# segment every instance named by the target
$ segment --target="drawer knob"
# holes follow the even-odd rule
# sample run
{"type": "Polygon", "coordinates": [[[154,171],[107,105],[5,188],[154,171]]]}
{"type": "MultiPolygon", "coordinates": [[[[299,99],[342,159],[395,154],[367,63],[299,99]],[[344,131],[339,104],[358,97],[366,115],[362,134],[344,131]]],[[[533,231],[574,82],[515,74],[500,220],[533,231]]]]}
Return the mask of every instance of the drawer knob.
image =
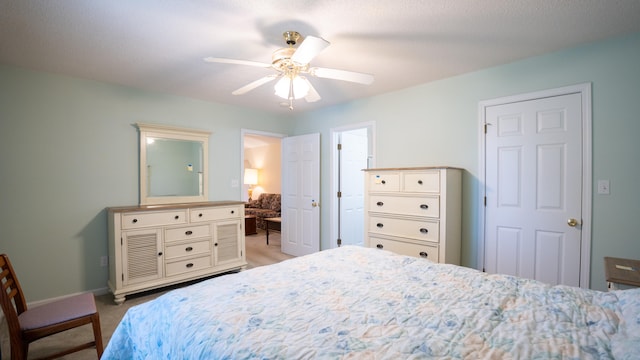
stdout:
{"type": "Polygon", "coordinates": [[[179,216],[177,215],[173,218],[176,220],[180,219],[179,218],[179,216]]]}
{"type": "Polygon", "coordinates": [[[381,223],[377,223],[377,225],[375,225],[379,228],[383,228],[384,225],[381,223]]]}
{"type": "Polygon", "coordinates": [[[185,232],[185,235],[191,235],[194,233],[190,230],[189,230],[185,232]]]}
{"type": "Polygon", "coordinates": [[[185,266],[188,268],[190,268],[194,266],[194,264],[192,263],[187,263],[185,266]]]}
{"type": "Polygon", "coordinates": [[[376,203],[378,207],[379,206],[383,206],[384,204],[384,203],[380,201],[376,203]]]}
{"type": "Polygon", "coordinates": [[[419,253],[420,257],[427,258],[428,256],[427,252],[422,251],[419,253]]]}
{"type": "Polygon", "coordinates": [[[204,214],[200,213],[199,212],[198,217],[203,217],[203,215],[204,214]]]}
{"type": "Polygon", "coordinates": [[[164,253],[160,252],[159,251],[158,256],[162,256],[163,254],[164,253]]]}
{"type": "Polygon", "coordinates": [[[236,212],[233,210],[231,210],[231,214],[234,214],[236,212]]]}
{"type": "Polygon", "coordinates": [[[137,223],[138,221],[139,220],[135,218],[131,221],[134,223],[137,223]]]}
{"type": "Polygon", "coordinates": [[[381,180],[381,182],[382,184],[386,184],[386,181],[385,180],[381,180]]]}
{"type": "Polygon", "coordinates": [[[383,245],[382,244],[378,244],[375,246],[379,249],[383,249],[383,245]]]}
{"type": "Polygon", "coordinates": [[[218,243],[214,243],[214,246],[217,247],[218,245],[218,243]]]}
{"type": "Polygon", "coordinates": [[[193,250],[193,247],[190,246],[184,249],[186,250],[184,251],[189,252],[193,250]]]}
{"type": "Polygon", "coordinates": [[[421,204],[420,207],[421,209],[425,209],[425,210],[429,208],[430,207],[426,204],[421,204]]]}
{"type": "Polygon", "coordinates": [[[424,228],[421,228],[420,231],[422,234],[426,234],[428,233],[428,229],[424,228]]]}
{"type": "Polygon", "coordinates": [[[423,184],[423,181],[422,180],[418,180],[418,184],[421,185],[423,184]]]}

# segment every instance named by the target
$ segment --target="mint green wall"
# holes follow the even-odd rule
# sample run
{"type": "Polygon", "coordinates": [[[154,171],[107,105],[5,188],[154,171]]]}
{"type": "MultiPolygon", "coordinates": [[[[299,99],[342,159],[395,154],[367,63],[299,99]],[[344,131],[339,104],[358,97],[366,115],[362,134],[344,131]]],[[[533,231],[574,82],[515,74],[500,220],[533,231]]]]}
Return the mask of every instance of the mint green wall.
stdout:
{"type": "Polygon", "coordinates": [[[105,208],[109,206],[134,205],[138,203],[138,132],[132,124],[139,122],[165,124],[212,131],[210,145],[210,200],[240,199],[241,187],[231,188],[231,180],[240,180],[240,129],[245,128],[282,133],[288,133],[289,120],[241,108],[148,92],[86,80],[33,72],[0,65],[0,200],[0,251],[10,255],[29,301],[44,299],[82,291],[106,288],[107,267],[100,267],[100,257],[107,254],[107,229],[105,208]]]}
{"type": "MultiPolygon", "coordinates": [[[[375,121],[377,136],[377,167],[422,166],[448,165],[466,169],[463,184],[463,265],[477,267],[478,218],[480,189],[479,172],[479,126],[478,103],[483,100],[588,82],[593,83],[593,179],[609,179],[611,183],[611,196],[593,194],[591,288],[605,290],[603,256],[640,258],[640,239],[635,222],[640,220],[640,193],[634,188],[640,175],[640,140],[640,33],[632,36],[584,46],[434,82],[384,95],[348,103],[301,116],[294,132],[298,134],[320,132],[322,151],[322,203],[329,204],[330,129],[341,125],[370,121],[375,121]]],[[[324,206],[322,214],[322,229],[329,229],[329,206],[324,206]]],[[[322,233],[322,248],[328,248],[332,242],[328,230],[322,233]]]]}
{"type": "MultiPolygon", "coordinates": [[[[375,120],[377,136],[377,166],[446,165],[464,167],[463,261],[465,265],[477,267],[479,172],[479,132],[478,101],[586,82],[593,82],[593,179],[610,179],[611,195],[593,195],[591,287],[604,290],[603,255],[640,258],[640,241],[635,227],[640,211],[640,195],[634,186],[640,175],[640,143],[636,139],[640,133],[640,34],[584,46],[435,82],[306,114],[295,114],[296,119],[265,114],[247,109],[148,92],[97,82],[29,71],[0,65],[0,243],[0,252],[10,253],[30,301],[106,287],[107,271],[99,266],[99,258],[107,253],[105,207],[136,204],[138,200],[138,142],[134,122],[167,124],[213,131],[210,149],[210,199],[240,199],[241,188],[231,188],[231,180],[240,178],[240,128],[279,133],[322,133],[322,203],[329,204],[329,128],[375,120]]],[[[322,208],[322,229],[329,229],[329,205],[322,208]]],[[[328,231],[322,231],[322,248],[328,248],[331,241],[328,231]]]]}

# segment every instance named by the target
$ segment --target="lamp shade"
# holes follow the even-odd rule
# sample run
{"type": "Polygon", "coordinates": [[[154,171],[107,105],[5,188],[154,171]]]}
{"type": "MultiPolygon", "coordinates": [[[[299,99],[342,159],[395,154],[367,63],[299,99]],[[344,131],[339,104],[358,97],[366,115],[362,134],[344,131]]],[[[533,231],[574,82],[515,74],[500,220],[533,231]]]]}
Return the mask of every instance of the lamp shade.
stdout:
{"type": "Polygon", "coordinates": [[[247,168],[244,173],[244,184],[249,185],[254,185],[258,184],[258,171],[257,169],[247,168]]]}

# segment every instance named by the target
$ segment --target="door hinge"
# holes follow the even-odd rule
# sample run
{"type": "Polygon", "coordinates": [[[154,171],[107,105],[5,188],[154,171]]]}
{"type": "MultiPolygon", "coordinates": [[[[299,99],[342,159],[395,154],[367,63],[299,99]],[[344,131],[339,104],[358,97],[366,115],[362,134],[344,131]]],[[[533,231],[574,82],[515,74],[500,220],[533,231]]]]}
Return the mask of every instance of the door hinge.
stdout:
{"type": "Polygon", "coordinates": [[[486,135],[487,131],[487,123],[485,123],[484,126],[484,132],[486,135]]]}
{"type": "Polygon", "coordinates": [[[339,237],[337,240],[337,245],[340,247],[342,243],[342,241],[339,237]]]}
{"type": "Polygon", "coordinates": [[[337,150],[342,150],[342,145],[343,144],[339,143],[337,145],[337,150]]]}
{"type": "Polygon", "coordinates": [[[485,195],[484,200],[484,205],[486,208],[487,202],[487,198],[485,195]]]}
{"type": "Polygon", "coordinates": [[[121,245],[123,245],[123,239],[121,236],[121,245]]]}
{"type": "Polygon", "coordinates": [[[337,193],[337,197],[340,198],[341,198],[342,194],[341,191],[338,191],[337,193]]]}
{"type": "Polygon", "coordinates": [[[121,276],[123,282],[124,280],[124,274],[122,272],[121,276]]]}

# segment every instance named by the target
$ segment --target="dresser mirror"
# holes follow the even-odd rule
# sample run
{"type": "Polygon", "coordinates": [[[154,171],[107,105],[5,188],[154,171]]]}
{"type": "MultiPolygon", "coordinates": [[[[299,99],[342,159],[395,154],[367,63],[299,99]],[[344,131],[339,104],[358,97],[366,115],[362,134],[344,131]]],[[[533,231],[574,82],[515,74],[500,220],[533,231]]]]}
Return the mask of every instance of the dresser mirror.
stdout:
{"type": "Polygon", "coordinates": [[[210,133],[206,131],[186,129],[161,125],[143,124],[136,124],[140,134],[140,169],[139,174],[140,196],[140,205],[169,204],[208,201],[208,145],[210,133]]]}

